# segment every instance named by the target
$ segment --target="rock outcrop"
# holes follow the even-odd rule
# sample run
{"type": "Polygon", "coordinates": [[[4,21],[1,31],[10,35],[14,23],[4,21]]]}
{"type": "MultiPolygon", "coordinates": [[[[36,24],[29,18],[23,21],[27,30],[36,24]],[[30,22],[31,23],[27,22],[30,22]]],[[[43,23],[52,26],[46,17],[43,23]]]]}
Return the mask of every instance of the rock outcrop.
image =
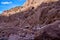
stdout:
{"type": "Polygon", "coordinates": [[[56,22],[43,26],[44,28],[43,27],[40,31],[40,35],[34,39],[37,40],[60,40],[60,21],[54,21],[56,22]]]}
{"type": "Polygon", "coordinates": [[[59,37],[60,33],[60,1],[58,0],[27,0],[27,2],[23,5],[25,6],[13,8],[9,10],[3,12],[0,16],[0,40],[16,40],[14,39],[19,40],[60,40],[60,35],[59,37]]]}

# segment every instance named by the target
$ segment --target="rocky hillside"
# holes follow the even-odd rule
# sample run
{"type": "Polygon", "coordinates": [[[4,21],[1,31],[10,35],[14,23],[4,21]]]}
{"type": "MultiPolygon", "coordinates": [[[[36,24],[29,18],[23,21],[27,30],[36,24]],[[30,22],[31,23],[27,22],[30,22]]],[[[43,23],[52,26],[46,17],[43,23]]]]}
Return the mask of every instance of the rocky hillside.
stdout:
{"type": "Polygon", "coordinates": [[[0,40],[60,40],[60,0],[36,0],[38,1],[34,0],[27,0],[27,2],[21,7],[16,7],[9,10],[4,11],[0,16],[0,40]]]}
{"type": "Polygon", "coordinates": [[[27,0],[25,4],[23,6],[12,8],[9,10],[5,10],[2,15],[7,15],[7,16],[18,13],[18,12],[22,12],[23,10],[23,12],[28,10],[32,8],[30,7],[34,7],[35,10],[43,1],[43,0],[42,1],[40,0],[35,1],[37,0],[27,0]]]}

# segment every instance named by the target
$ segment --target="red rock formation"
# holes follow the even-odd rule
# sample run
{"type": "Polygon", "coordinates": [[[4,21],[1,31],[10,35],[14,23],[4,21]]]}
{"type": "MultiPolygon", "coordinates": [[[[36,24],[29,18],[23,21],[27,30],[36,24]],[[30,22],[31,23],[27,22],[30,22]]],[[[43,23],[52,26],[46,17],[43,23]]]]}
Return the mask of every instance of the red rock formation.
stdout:
{"type": "MultiPolygon", "coordinates": [[[[60,4],[60,1],[57,1],[57,0],[38,0],[36,1],[36,0],[27,0],[26,4],[25,3],[23,7],[16,7],[16,8],[12,8],[12,9],[3,12],[3,14],[0,15],[0,38],[1,40],[8,39],[8,40],[11,40],[12,38],[11,35],[14,35],[15,36],[15,35],[20,35],[18,36],[19,38],[17,40],[37,40],[38,39],[38,40],[50,40],[51,39],[51,40],[55,40],[55,38],[59,39],[58,33],[55,33],[56,30],[59,32],[59,27],[58,27],[60,22],[60,5],[59,4],[60,4]],[[47,36],[46,34],[48,34],[48,37],[47,36]],[[58,21],[58,22],[55,22],[55,21],[58,21]],[[52,24],[53,26],[51,26],[52,24]],[[45,34],[45,32],[47,33],[45,34]],[[51,34],[49,34],[50,32],[51,34]],[[45,37],[47,38],[45,39],[45,37]],[[54,38],[54,39],[51,38],[54,38]],[[56,28],[58,28],[56,29],[56,28]],[[55,34],[57,34],[55,35],[55,34]],[[44,36],[42,37],[42,36],[44,36]],[[5,38],[5,37],[7,37],[5,38]],[[48,38],[49,37],[49,39],[48,38]],[[50,37],[52,37],[50,38],[50,37]],[[59,20],[59,21],[58,20],[59,20]],[[57,29],[58,29],[58,30],[57,29]],[[55,30],[55,31],[54,30],[55,30]],[[42,34],[43,33],[43,34],[42,34]],[[57,36],[56,35],[57,35],[57,36]],[[20,36],[20,37],[19,36],[20,36]],[[8,38],[9,38],[9,39],[8,38]],[[10,38],[11,38],[11,39],[10,38]]],[[[16,38],[14,37],[14,38],[16,38]]]]}

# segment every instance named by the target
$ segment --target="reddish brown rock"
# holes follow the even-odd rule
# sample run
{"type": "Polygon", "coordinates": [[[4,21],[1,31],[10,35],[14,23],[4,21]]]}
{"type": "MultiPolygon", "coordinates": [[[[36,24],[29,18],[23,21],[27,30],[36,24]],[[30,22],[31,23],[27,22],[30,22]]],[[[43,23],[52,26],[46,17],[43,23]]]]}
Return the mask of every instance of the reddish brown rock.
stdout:
{"type": "MultiPolygon", "coordinates": [[[[12,37],[9,37],[12,35],[10,34],[15,35],[19,35],[19,40],[38,40],[36,39],[41,40],[45,40],[45,36],[46,38],[46,40],[52,40],[56,38],[59,39],[60,35],[59,37],[58,35],[60,31],[59,32],[60,18],[60,1],[52,0],[36,0],[38,1],[34,0],[27,0],[27,2],[23,7],[19,7],[13,8],[9,10],[2,12],[4,13],[0,15],[0,39],[4,40],[6,36],[6,40],[7,39],[12,37]]],[[[10,40],[12,39],[8,39],[10,40]]]]}
{"type": "Polygon", "coordinates": [[[43,26],[43,28],[41,28],[40,33],[40,35],[34,39],[37,40],[60,40],[60,21],[54,21],[56,22],[43,26]]]}

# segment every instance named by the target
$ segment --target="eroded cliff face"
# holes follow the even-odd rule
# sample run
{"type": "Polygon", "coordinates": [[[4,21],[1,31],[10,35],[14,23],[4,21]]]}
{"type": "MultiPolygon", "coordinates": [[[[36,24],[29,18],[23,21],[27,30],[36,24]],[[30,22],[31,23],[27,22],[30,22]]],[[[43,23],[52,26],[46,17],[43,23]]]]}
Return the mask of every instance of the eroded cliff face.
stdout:
{"type": "Polygon", "coordinates": [[[25,6],[13,8],[9,10],[2,12],[4,13],[0,15],[0,40],[60,40],[60,1],[56,0],[27,0],[25,4],[23,5],[25,6]]]}

